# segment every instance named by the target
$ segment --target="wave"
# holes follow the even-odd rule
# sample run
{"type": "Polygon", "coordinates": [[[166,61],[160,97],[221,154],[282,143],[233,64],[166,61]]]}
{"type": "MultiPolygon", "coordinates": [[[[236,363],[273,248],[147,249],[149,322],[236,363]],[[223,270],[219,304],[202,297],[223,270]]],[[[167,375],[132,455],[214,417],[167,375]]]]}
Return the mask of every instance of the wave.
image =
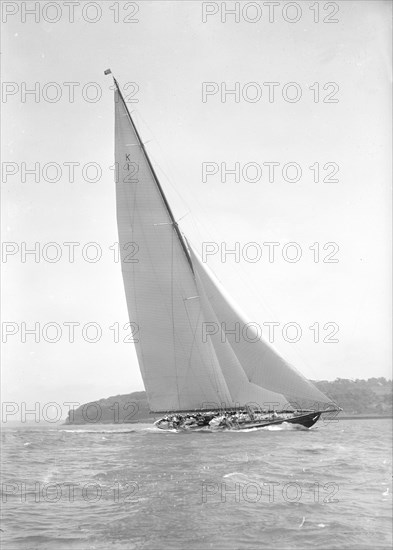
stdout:
{"type": "Polygon", "coordinates": [[[73,429],[61,429],[60,432],[73,433],[79,433],[100,434],[111,434],[134,433],[138,431],[139,430],[131,429],[105,430],[73,429]]]}
{"type": "Polygon", "coordinates": [[[239,472],[232,472],[227,474],[226,474],[222,477],[225,478],[229,478],[237,482],[244,483],[249,483],[253,481],[250,477],[243,473],[239,472]]]}
{"type": "Polygon", "coordinates": [[[278,425],[262,426],[250,428],[228,429],[223,429],[206,426],[198,428],[175,430],[177,429],[163,429],[153,426],[143,430],[152,433],[174,433],[179,434],[208,433],[246,433],[264,430],[265,431],[308,431],[311,429],[301,425],[283,422],[284,423],[278,425]]]}
{"type": "Polygon", "coordinates": [[[311,429],[299,424],[283,422],[282,424],[265,426],[235,430],[231,430],[232,433],[237,432],[245,433],[245,432],[266,431],[308,431],[311,429]]]}

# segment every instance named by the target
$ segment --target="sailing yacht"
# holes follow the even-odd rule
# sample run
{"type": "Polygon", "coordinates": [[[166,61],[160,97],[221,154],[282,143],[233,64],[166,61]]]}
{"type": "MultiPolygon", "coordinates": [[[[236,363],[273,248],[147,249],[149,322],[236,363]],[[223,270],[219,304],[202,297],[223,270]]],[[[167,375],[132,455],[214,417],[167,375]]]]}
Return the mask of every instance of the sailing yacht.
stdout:
{"type": "MultiPolygon", "coordinates": [[[[114,77],[116,190],[116,201],[121,265],[129,317],[139,328],[135,347],[151,413],[162,416],[155,424],[160,429],[248,429],[286,422],[311,427],[323,413],[338,409],[330,400],[261,338],[240,339],[233,335],[225,333],[223,327],[244,326],[247,322],[211,272],[205,266],[180,229],[117,82],[114,77]],[[205,331],[207,323],[215,323],[216,331],[205,331]],[[129,252],[138,249],[135,259],[129,252]]],[[[104,74],[112,74],[109,68],[104,74]]]]}

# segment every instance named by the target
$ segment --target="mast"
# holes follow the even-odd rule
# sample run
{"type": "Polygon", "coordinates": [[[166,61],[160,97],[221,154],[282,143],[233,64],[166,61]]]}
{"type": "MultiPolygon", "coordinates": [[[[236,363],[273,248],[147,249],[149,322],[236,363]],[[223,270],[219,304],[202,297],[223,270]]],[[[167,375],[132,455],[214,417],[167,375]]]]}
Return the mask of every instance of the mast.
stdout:
{"type": "Polygon", "coordinates": [[[116,79],[109,68],[103,73],[106,75],[111,74],[120,97],[129,118],[131,124],[136,135],[139,145],[143,152],[152,175],[166,208],[172,222],[172,224],[178,237],[192,272],[194,275],[194,269],[192,264],[191,257],[184,238],[177,223],[159,180],[139,133],[133,120],[116,79]]]}

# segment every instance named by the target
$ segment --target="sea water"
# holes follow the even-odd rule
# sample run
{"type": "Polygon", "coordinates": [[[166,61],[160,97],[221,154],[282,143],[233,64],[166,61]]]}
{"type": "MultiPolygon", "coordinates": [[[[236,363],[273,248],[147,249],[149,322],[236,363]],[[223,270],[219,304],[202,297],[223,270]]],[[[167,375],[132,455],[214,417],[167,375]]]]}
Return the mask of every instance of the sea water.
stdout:
{"type": "Polygon", "coordinates": [[[57,550],[210,549],[218,550],[245,549],[381,549],[391,547],[392,486],[391,481],[391,447],[392,423],[390,419],[348,420],[320,421],[310,430],[288,426],[260,429],[248,432],[207,432],[165,433],[148,424],[122,425],[47,426],[35,425],[2,428],[2,549],[57,550]]]}

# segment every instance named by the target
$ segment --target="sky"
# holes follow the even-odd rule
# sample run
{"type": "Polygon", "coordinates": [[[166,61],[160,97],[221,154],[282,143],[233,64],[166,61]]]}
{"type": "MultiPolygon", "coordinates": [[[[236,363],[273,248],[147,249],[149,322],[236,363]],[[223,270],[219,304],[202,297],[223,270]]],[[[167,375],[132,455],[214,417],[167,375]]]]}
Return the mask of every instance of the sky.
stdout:
{"type": "Polygon", "coordinates": [[[391,43],[391,3],[382,1],[319,3],[319,15],[313,2],[297,2],[298,9],[281,2],[269,19],[268,7],[259,1],[244,12],[244,2],[239,5],[238,22],[216,2],[157,1],[76,3],[73,23],[64,1],[44,10],[42,1],[35,16],[24,13],[24,6],[35,3],[3,2],[2,49],[2,237],[3,311],[2,380],[3,400],[21,404],[83,402],[144,389],[132,343],[124,342],[128,319],[120,267],[115,255],[117,238],[113,174],[114,152],[114,114],[112,81],[102,72],[110,66],[127,98],[130,108],[181,228],[200,254],[207,243],[215,243],[207,263],[251,321],[259,324],[279,322],[273,346],[310,379],[391,377],[390,257],[391,43]],[[221,164],[229,170],[253,163],[263,171],[257,182],[251,167],[236,178],[221,171],[221,164]],[[301,328],[301,338],[295,343],[284,340],[283,328],[288,322],[301,328]],[[302,169],[298,182],[291,168],[283,172],[286,163],[294,163],[302,169]],[[268,180],[268,163],[279,163],[272,182],[268,180]],[[203,178],[206,162],[218,172],[203,178]],[[267,243],[277,243],[270,263],[267,243]],[[24,171],[38,163],[38,177],[24,171]],[[216,93],[203,97],[204,82],[216,93]],[[238,246],[239,258],[223,253],[238,246]],[[258,261],[250,261],[254,250],[263,251],[258,261]],[[300,250],[302,255],[296,263],[287,260],[300,250]],[[38,324],[37,337],[24,333],[38,324]],[[274,82],[274,95],[269,102],[269,83],[274,82]],[[73,341],[70,337],[70,323],[76,323],[73,341]],[[238,85],[239,95],[224,94],[238,85]],[[70,244],[74,242],[74,261],[70,261],[70,244]],[[37,254],[23,254],[36,246],[37,254]],[[318,326],[319,342],[313,341],[318,326]]]}

